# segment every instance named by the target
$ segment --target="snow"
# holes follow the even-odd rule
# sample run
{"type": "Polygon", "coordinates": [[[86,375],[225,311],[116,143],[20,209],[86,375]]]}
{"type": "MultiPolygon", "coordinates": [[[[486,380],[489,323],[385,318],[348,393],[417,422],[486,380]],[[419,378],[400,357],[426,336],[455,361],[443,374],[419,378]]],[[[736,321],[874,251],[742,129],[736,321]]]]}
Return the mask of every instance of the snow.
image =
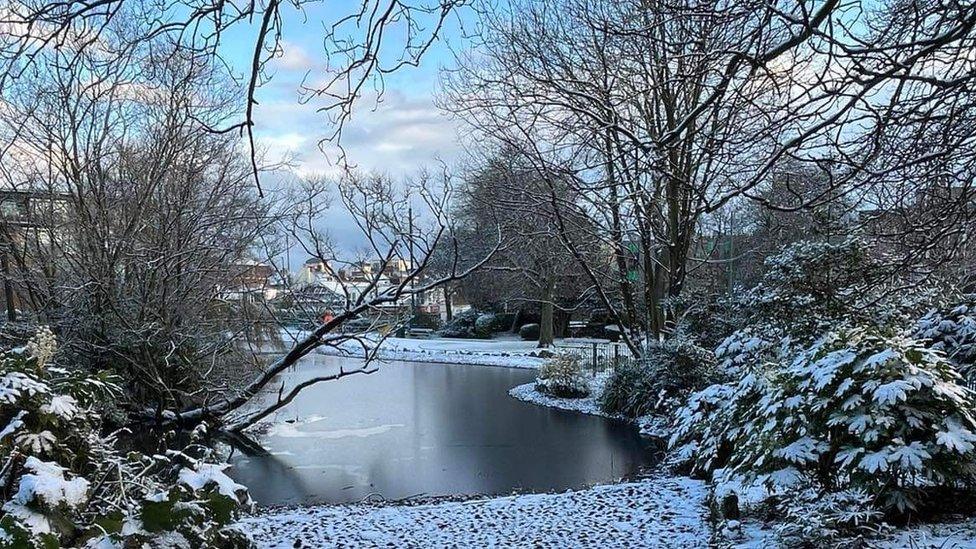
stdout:
{"type": "Polygon", "coordinates": [[[967,453],[974,449],[974,442],[976,442],[976,435],[963,427],[957,422],[948,418],[945,422],[947,430],[937,432],[937,443],[944,446],[950,450],[954,450],[960,453],[967,453]]]}
{"type": "MultiPolygon", "coordinates": [[[[557,340],[552,348],[538,349],[536,341],[527,341],[511,335],[502,335],[492,339],[428,338],[409,338],[389,337],[385,338],[375,356],[380,360],[471,365],[500,366],[515,368],[537,369],[547,360],[539,354],[545,352],[557,352],[559,348],[568,346],[576,348],[594,343],[606,344],[609,340],[586,338],[567,338],[557,340]]],[[[323,346],[316,349],[316,353],[326,355],[364,357],[364,348],[359,342],[349,341],[337,346],[323,346]]],[[[308,335],[308,332],[283,330],[282,335],[284,341],[288,342],[308,335]]],[[[380,338],[377,334],[369,333],[361,337],[369,349],[373,349],[380,338]]]]}
{"type": "Polygon", "coordinates": [[[509,390],[509,395],[519,400],[539,405],[591,415],[595,415],[608,418],[635,422],[643,435],[667,439],[669,427],[666,418],[655,416],[645,416],[634,419],[614,414],[608,414],[602,411],[599,399],[609,375],[608,373],[600,373],[593,377],[589,378],[590,395],[582,398],[560,398],[551,396],[537,391],[535,382],[517,386],[509,390]]]}
{"type": "Polygon", "coordinates": [[[534,494],[414,506],[341,505],[270,511],[243,519],[238,525],[253,536],[259,547],[274,548],[341,546],[474,547],[518,546],[523,547],[571,547],[586,546],[605,547],[625,542],[630,546],[707,547],[710,534],[705,503],[707,492],[704,482],[681,477],[655,477],[638,482],[598,486],[583,490],[556,494],[534,494]]]}
{"type": "Polygon", "coordinates": [[[27,414],[27,410],[20,410],[16,416],[10,420],[6,427],[0,431],[0,442],[6,437],[14,433],[18,429],[24,425],[23,419],[27,414]]]}
{"type": "Polygon", "coordinates": [[[883,541],[883,546],[892,547],[911,547],[915,549],[925,549],[976,548],[976,518],[969,518],[963,521],[921,525],[897,530],[893,535],[883,541]]]}
{"type": "Polygon", "coordinates": [[[246,487],[235,482],[222,471],[230,466],[226,464],[199,464],[196,471],[185,467],[179,472],[179,482],[188,486],[195,491],[199,490],[210,484],[214,484],[220,494],[240,502],[240,494],[246,492],[246,487]]]}
{"type": "MultiPolygon", "coordinates": [[[[488,340],[456,339],[442,338],[420,339],[390,337],[383,341],[376,355],[378,359],[390,361],[431,362],[473,365],[500,366],[518,368],[538,368],[545,362],[544,358],[536,356],[541,350],[536,347],[537,342],[511,338],[503,338],[488,340]]],[[[361,357],[365,354],[361,345],[350,342],[340,347],[321,347],[315,350],[319,354],[361,357]]],[[[366,337],[375,342],[376,338],[366,337]]]]}
{"type": "Polygon", "coordinates": [[[71,419],[77,411],[77,402],[73,397],[66,395],[56,395],[51,398],[50,402],[41,406],[40,410],[42,413],[55,415],[63,419],[71,419]]]}
{"type": "Polygon", "coordinates": [[[80,476],[67,481],[64,476],[65,469],[55,463],[42,461],[33,456],[29,456],[23,466],[34,473],[21,475],[18,491],[13,499],[17,504],[26,505],[36,502],[41,502],[50,507],[56,507],[62,504],[70,508],[79,507],[87,501],[89,482],[80,476]]]}
{"type": "Polygon", "coordinates": [[[42,514],[14,501],[9,501],[3,505],[2,510],[4,513],[14,518],[29,531],[34,534],[42,534],[52,532],[51,525],[46,516],[42,514]]]}
{"type": "Polygon", "coordinates": [[[32,396],[49,392],[48,386],[23,373],[22,372],[9,372],[0,378],[0,403],[15,404],[22,395],[32,396]]]}

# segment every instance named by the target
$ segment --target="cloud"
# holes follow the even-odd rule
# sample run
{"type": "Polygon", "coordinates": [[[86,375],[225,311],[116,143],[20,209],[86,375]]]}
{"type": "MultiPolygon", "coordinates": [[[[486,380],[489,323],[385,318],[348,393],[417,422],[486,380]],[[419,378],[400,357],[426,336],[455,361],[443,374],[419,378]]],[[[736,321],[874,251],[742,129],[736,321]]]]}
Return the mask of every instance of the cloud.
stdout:
{"type": "Polygon", "coordinates": [[[300,104],[296,101],[279,100],[259,104],[255,111],[256,131],[260,145],[265,148],[270,159],[292,158],[293,170],[300,174],[320,173],[333,174],[338,172],[337,164],[344,149],[347,162],[362,169],[384,172],[395,176],[412,174],[422,167],[443,160],[449,162],[457,157],[459,151],[458,124],[437,109],[432,97],[411,97],[394,89],[385,93],[379,105],[364,98],[358,105],[344,129],[341,142],[342,150],[334,144],[326,143],[320,147],[320,141],[332,132],[328,116],[317,112],[313,106],[300,104]]]}
{"type": "Polygon", "coordinates": [[[305,71],[313,69],[317,64],[316,62],[301,45],[284,40],[279,43],[280,52],[275,62],[276,67],[281,69],[295,71],[305,71]]]}

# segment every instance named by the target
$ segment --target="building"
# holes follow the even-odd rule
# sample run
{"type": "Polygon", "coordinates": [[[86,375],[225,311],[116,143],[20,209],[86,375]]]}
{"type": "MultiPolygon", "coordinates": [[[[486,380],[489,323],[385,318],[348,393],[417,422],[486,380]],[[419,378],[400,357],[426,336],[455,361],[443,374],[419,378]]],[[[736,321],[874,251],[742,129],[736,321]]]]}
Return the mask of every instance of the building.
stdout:
{"type": "Polygon", "coordinates": [[[42,255],[37,248],[49,249],[54,231],[63,225],[68,216],[68,194],[45,191],[18,190],[5,188],[0,190],[0,276],[3,280],[3,300],[8,320],[16,320],[18,310],[24,307],[22,292],[14,279],[11,264],[15,258],[22,266],[32,264],[34,258],[42,255]]]}

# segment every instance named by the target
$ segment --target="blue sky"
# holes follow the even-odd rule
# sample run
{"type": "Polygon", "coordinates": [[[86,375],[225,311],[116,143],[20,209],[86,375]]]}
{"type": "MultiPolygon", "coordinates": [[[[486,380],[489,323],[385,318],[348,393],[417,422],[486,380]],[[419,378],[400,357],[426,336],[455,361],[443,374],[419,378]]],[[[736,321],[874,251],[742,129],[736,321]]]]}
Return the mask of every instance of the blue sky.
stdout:
{"type": "MultiPolygon", "coordinates": [[[[386,78],[385,91],[378,106],[372,93],[360,100],[344,130],[342,142],[349,162],[364,169],[386,172],[393,175],[408,174],[441,158],[449,162],[458,154],[457,124],[437,109],[434,102],[441,67],[452,63],[451,47],[461,47],[462,35],[461,24],[473,14],[463,9],[448,20],[441,34],[443,38],[432,46],[419,67],[407,67],[386,78]]],[[[300,174],[336,172],[337,150],[329,145],[324,155],[318,148],[319,140],[331,133],[327,114],[316,113],[314,104],[299,104],[299,89],[304,76],[310,84],[328,78],[328,62],[322,40],[325,33],[322,27],[359,8],[357,1],[339,0],[335,2],[311,3],[301,12],[288,2],[283,5],[282,56],[271,65],[273,77],[258,90],[258,104],[255,110],[256,135],[269,160],[275,160],[288,156],[294,163],[293,170],[300,174]]],[[[238,26],[224,39],[222,52],[236,74],[244,74],[250,63],[257,26],[257,21],[251,26],[238,26]]],[[[402,38],[402,29],[395,29],[389,38],[402,38]]]]}

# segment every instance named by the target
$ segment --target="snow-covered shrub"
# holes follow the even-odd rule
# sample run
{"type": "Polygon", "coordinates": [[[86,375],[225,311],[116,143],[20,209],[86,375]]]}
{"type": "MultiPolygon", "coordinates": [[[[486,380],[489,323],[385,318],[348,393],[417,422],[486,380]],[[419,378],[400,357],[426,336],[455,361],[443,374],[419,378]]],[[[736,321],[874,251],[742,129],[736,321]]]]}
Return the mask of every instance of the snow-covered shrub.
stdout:
{"type": "Polygon", "coordinates": [[[0,547],[50,547],[84,545],[87,541],[110,534],[113,541],[138,546],[162,538],[186,540],[186,546],[247,546],[246,537],[225,527],[240,506],[248,503],[246,491],[238,491],[228,499],[219,490],[231,480],[224,476],[217,485],[188,486],[177,478],[182,470],[207,471],[209,451],[204,445],[194,445],[180,452],[149,456],[134,451],[124,452],[117,448],[116,433],[105,435],[100,417],[101,405],[118,397],[117,379],[108,374],[88,375],[54,365],[58,345],[54,335],[44,328],[23,348],[1,352],[0,357],[0,494],[4,503],[0,511],[0,547]],[[155,528],[155,507],[160,499],[172,500],[174,512],[179,507],[180,518],[155,528]]]}
{"type": "Polygon", "coordinates": [[[774,527],[783,544],[788,547],[854,547],[865,546],[872,538],[876,538],[887,530],[881,519],[884,513],[874,504],[874,497],[862,489],[851,489],[825,494],[808,487],[787,492],[775,504],[778,519],[774,527]]]}
{"type": "Polygon", "coordinates": [[[536,387],[538,391],[560,398],[580,398],[588,396],[590,392],[589,384],[582,370],[582,366],[578,358],[569,354],[558,354],[548,359],[540,368],[536,382],[536,387]]]}
{"type": "Polygon", "coordinates": [[[943,311],[932,309],[918,321],[915,332],[915,337],[928,340],[931,347],[944,352],[965,377],[972,380],[976,375],[974,368],[976,364],[976,296],[968,296],[965,300],[943,311]]]}
{"type": "Polygon", "coordinates": [[[916,317],[922,305],[930,299],[928,287],[915,287],[905,290],[879,255],[860,239],[850,238],[838,244],[802,241],[786,247],[778,254],[767,258],[763,280],[743,298],[742,305],[747,313],[746,324],[755,326],[763,334],[770,328],[806,345],[828,330],[837,329],[838,325],[883,327],[907,322],[916,317]]]}
{"type": "Polygon", "coordinates": [[[490,335],[494,333],[506,331],[510,328],[510,315],[491,313],[479,314],[475,322],[475,329],[477,333],[482,334],[490,335]]]}
{"type": "Polygon", "coordinates": [[[743,319],[743,311],[733,299],[723,294],[700,297],[693,295],[680,299],[673,298],[669,301],[680,311],[673,334],[686,338],[693,338],[698,345],[712,350],[721,342],[741,326],[743,319]]]}
{"type": "Polygon", "coordinates": [[[455,315],[451,320],[445,323],[437,333],[442,337],[461,338],[488,338],[492,334],[488,331],[482,331],[477,326],[478,319],[482,314],[472,309],[455,315]]]}
{"type": "Polygon", "coordinates": [[[616,366],[601,395],[601,406],[605,412],[633,417],[637,417],[654,413],[668,413],[681,404],[690,392],[703,388],[719,380],[713,353],[696,345],[693,341],[676,336],[662,342],[655,344],[638,360],[624,362],[616,366]]]}
{"type": "Polygon", "coordinates": [[[532,323],[521,326],[519,330],[519,335],[521,339],[530,341],[534,340],[538,340],[540,336],[540,325],[535,323],[532,323]]]}
{"type": "Polygon", "coordinates": [[[695,471],[703,472],[723,467],[777,486],[807,479],[826,491],[859,486],[879,498],[882,506],[903,511],[913,506],[918,489],[929,486],[969,483],[976,479],[976,423],[971,414],[976,397],[958,383],[959,376],[944,356],[914,339],[888,335],[871,328],[830,332],[785,362],[755,365],[736,383],[712,386],[692,395],[679,412],[670,444],[679,460],[689,461],[695,471]]]}

